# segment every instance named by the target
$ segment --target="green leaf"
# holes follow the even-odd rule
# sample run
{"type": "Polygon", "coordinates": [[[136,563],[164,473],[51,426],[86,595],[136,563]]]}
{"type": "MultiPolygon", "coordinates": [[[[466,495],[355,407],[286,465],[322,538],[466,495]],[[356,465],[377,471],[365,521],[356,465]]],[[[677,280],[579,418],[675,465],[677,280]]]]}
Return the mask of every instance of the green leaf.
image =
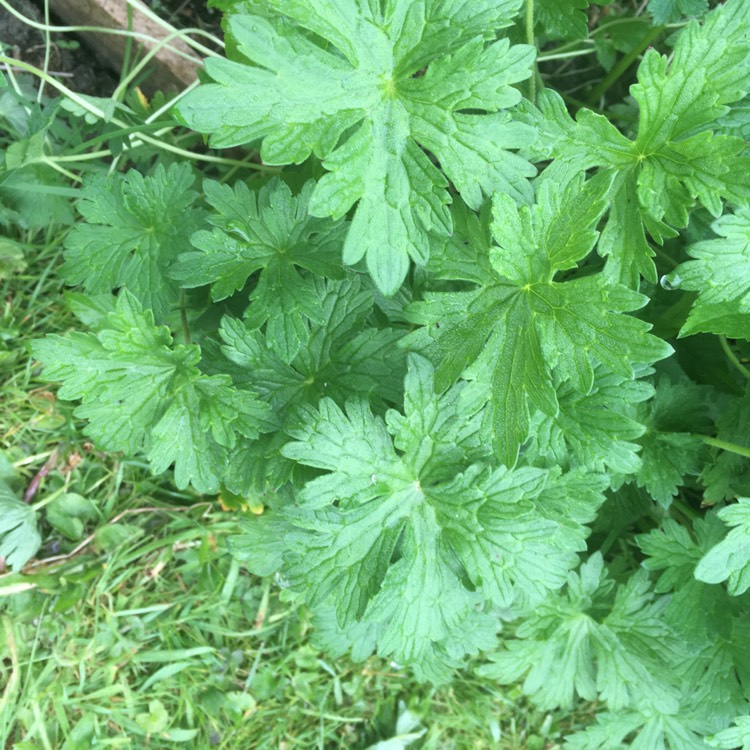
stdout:
{"type": "Polygon", "coordinates": [[[24,229],[40,229],[55,225],[68,226],[74,223],[74,215],[69,198],[78,195],[76,190],[62,186],[62,177],[50,167],[40,164],[32,164],[19,169],[8,171],[0,171],[0,224],[5,225],[19,226],[24,229]]]}
{"type": "Polygon", "coordinates": [[[316,321],[304,321],[306,345],[288,364],[279,355],[268,332],[264,335],[256,330],[253,325],[227,316],[222,320],[221,335],[224,342],[223,352],[235,367],[228,369],[235,381],[249,388],[271,403],[274,413],[283,420],[290,406],[302,402],[314,403],[323,396],[330,396],[342,405],[348,398],[366,396],[375,404],[400,403],[406,356],[396,345],[403,333],[389,328],[377,329],[366,324],[373,310],[373,295],[355,274],[342,281],[311,280],[310,287],[315,299],[316,321]]]}
{"type": "Polygon", "coordinates": [[[14,170],[33,163],[43,160],[45,155],[44,146],[47,135],[46,129],[42,129],[30,135],[26,139],[21,139],[9,145],[5,153],[5,167],[9,170],[14,170]]]}
{"type": "Polygon", "coordinates": [[[313,614],[313,630],[311,636],[311,641],[314,646],[324,651],[333,658],[339,658],[348,653],[353,662],[359,663],[370,657],[376,649],[378,637],[383,628],[378,624],[365,621],[357,622],[342,628],[339,624],[335,609],[331,607],[320,607],[313,614]]]}
{"type": "Polygon", "coordinates": [[[664,620],[675,632],[680,644],[672,660],[674,665],[672,672],[688,699],[683,701],[685,712],[691,706],[715,726],[724,724],[745,705],[746,644],[749,634],[744,611],[724,588],[704,583],[695,579],[694,574],[697,564],[725,536],[725,528],[714,511],[705,517],[694,520],[692,531],[666,517],[659,527],[647,534],[636,537],[637,544],[648,557],[642,563],[646,569],[660,572],[655,587],[656,592],[670,593],[664,613],[664,620]],[[718,671],[724,676],[719,680],[707,680],[705,675],[718,671]]]}
{"type": "Polygon", "coordinates": [[[158,700],[152,700],[149,704],[149,711],[136,714],[135,721],[138,727],[147,735],[163,733],[169,726],[172,721],[163,703],[158,700]]]}
{"type": "Polygon", "coordinates": [[[109,552],[126,543],[136,539],[144,534],[144,530],[140,527],[133,524],[118,523],[102,526],[95,531],[95,542],[97,547],[105,552],[109,552]]]}
{"type": "Polygon", "coordinates": [[[46,519],[49,524],[67,538],[73,541],[80,541],[83,537],[86,522],[98,519],[99,513],[93,502],[76,493],[66,493],[53,500],[46,508],[46,519]]]}
{"type": "Polygon", "coordinates": [[[739,498],[737,503],[718,511],[719,518],[732,528],[726,538],[715,546],[701,559],[696,568],[695,575],[698,580],[714,584],[727,581],[729,594],[736,596],[742,594],[750,588],[750,498],[739,498]]]}
{"type": "Polygon", "coordinates": [[[311,196],[310,211],[314,216],[341,218],[357,203],[344,249],[344,262],[352,264],[364,258],[380,291],[393,295],[403,283],[411,259],[422,265],[430,253],[430,237],[446,237],[450,232],[448,180],[452,181],[467,204],[477,209],[485,196],[501,190],[519,201],[528,201],[534,168],[512,151],[531,141],[531,131],[512,120],[507,110],[522,98],[513,84],[530,77],[534,50],[524,44],[511,47],[507,39],[495,40],[496,31],[511,24],[521,0],[457,0],[448,4],[425,0],[415,3],[307,2],[300,0],[263,0],[258,6],[260,15],[230,15],[227,29],[236,46],[239,62],[213,58],[206,61],[206,69],[213,82],[200,87],[177,104],[182,120],[193,129],[211,134],[210,143],[219,149],[262,139],[261,157],[268,164],[299,164],[314,152],[328,171],[311,196]],[[427,152],[435,155],[442,168],[437,169],[427,152]]]}
{"type": "Polygon", "coordinates": [[[661,25],[675,22],[686,16],[691,16],[696,17],[704,15],[708,11],[709,5],[708,0],[649,0],[648,6],[648,10],[652,17],[655,25],[661,25]]]}
{"type": "Polygon", "coordinates": [[[116,312],[110,315],[108,327],[95,334],[72,333],[69,337],[50,336],[33,344],[33,353],[45,366],[45,377],[63,382],[58,395],[63,399],[83,401],[74,413],[88,422],[86,431],[101,449],[124,452],[129,455],[147,454],[154,474],[162,473],[174,463],[176,485],[182,489],[191,483],[199,492],[217,492],[228,454],[240,436],[257,437],[269,410],[252,393],[234,388],[228,376],[205,376],[198,369],[200,350],[197,346],[174,346],[168,328],[154,326],[153,316],[125,289],[118,296],[116,312]]]}
{"type": "Polygon", "coordinates": [[[242,533],[228,538],[228,547],[233,556],[244,563],[250,572],[259,576],[271,575],[279,571],[282,566],[285,548],[284,537],[293,528],[288,522],[278,514],[272,512],[268,513],[242,519],[240,527],[242,533]]]}
{"type": "Polygon", "coordinates": [[[537,455],[550,465],[569,467],[585,467],[594,471],[608,470],[617,474],[627,475],[636,473],[642,467],[637,440],[646,429],[638,418],[638,404],[650,398],[654,392],[652,386],[643,381],[626,379],[616,373],[608,372],[600,365],[596,365],[593,386],[589,392],[582,393],[569,381],[560,382],[559,378],[554,378],[559,408],[558,413],[553,417],[538,410],[531,419],[529,443],[527,449],[532,455],[537,455]]]}
{"type": "Polygon", "coordinates": [[[37,528],[37,514],[33,508],[19,499],[8,483],[0,478],[0,556],[13,571],[18,571],[34,556],[41,546],[42,540],[37,528]]]}
{"type": "MultiPolygon", "coordinates": [[[[230,374],[237,385],[255,392],[269,404],[278,426],[283,425],[291,409],[302,403],[317,403],[324,395],[333,398],[342,405],[350,398],[367,396],[374,407],[384,411],[389,405],[401,403],[406,362],[405,353],[396,345],[404,332],[388,328],[374,328],[368,321],[373,313],[373,292],[362,285],[362,278],[352,273],[343,281],[312,280],[322,324],[309,323],[308,346],[288,365],[275,353],[266,335],[248,328],[247,324],[227,316],[222,322],[220,333],[224,343],[222,349],[225,359],[222,363],[219,353],[215,358],[218,372],[230,374]]],[[[279,453],[285,439],[283,433],[279,432],[248,447],[247,441],[238,443],[225,480],[229,488],[242,496],[265,491],[267,482],[271,488],[280,487],[290,478],[294,465],[279,453]]]]}
{"type": "Polygon", "coordinates": [[[724,201],[743,204],[750,198],[750,161],[742,139],[719,133],[719,121],[728,111],[728,105],[743,98],[750,87],[750,6],[742,0],[729,0],[706,16],[702,25],[692,22],[680,33],[672,56],[667,57],[652,49],[647,51],[638,69],[638,83],[630,90],[641,111],[635,141],[625,138],[609,120],[584,108],[579,110],[576,123],[571,121],[560,96],[548,89],[539,97],[544,119],[539,123],[553,155],[582,168],[602,167],[615,173],[610,214],[598,252],[608,257],[607,272],[616,280],[635,288],[640,275],[656,282],[656,271],[647,237],[661,245],[665,237],[675,236],[675,229],[687,226],[689,212],[698,201],[716,217],[722,213],[724,201]]]}
{"type": "Polygon", "coordinates": [[[723,538],[724,529],[713,512],[705,518],[697,519],[694,523],[694,540],[688,529],[670,518],[664,518],[659,527],[646,534],[641,534],[636,537],[637,545],[647,557],[641,565],[649,571],[662,571],[655,585],[655,592],[666,593],[682,589],[692,582],[695,568],[702,557],[723,538]]]}
{"type": "Polygon", "coordinates": [[[399,713],[395,731],[395,736],[387,740],[381,741],[369,746],[366,750],[405,750],[426,734],[427,729],[423,727],[420,719],[409,711],[403,701],[399,701],[399,713]]]}
{"type": "MultiPolygon", "coordinates": [[[[421,357],[409,355],[404,414],[389,411],[386,423],[359,400],[348,402],[345,412],[330,399],[321,400],[319,408],[301,407],[286,429],[295,440],[282,448],[284,456],[325,472],[298,491],[296,505],[279,511],[291,528],[283,532],[285,552],[275,551],[272,568],[283,557],[282,572],[293,591],[299,592],[314,608],[334,606],[341,629],[358,622],[378,625],[378,652],[412,665],[429,679],[441,679],[444,661],[458,667],[470,643],[459,634],[477,627],[479,643],[486,643],[486,628],[477,621],[475,608],[486,600],[505,607],[516,599],[540,601],[548,590],[562,585],[586,534],[582,527],[569,525],[571,512],[557,516],[556,505],[570,504],[580,487],[559,485],[541,469],[492,470],[479,463],[487,449],[478,438],[482,416],[471,386],[459,384],[440,397],[435,395],[433,367],[421,357]]],[[[595,479],[593,509],[601,500],[602,485],[595,479]]],[[[259,524],[252,521],[258,538],[263,532],[259,524]]],[[[591,520],[591,507],[581,517],[591,520]]]]}
{"type": "Polygon", "coordinates": [[[566,738],[566,745],[573,750],[619,750],[624,747],[661,748],[672,750],[705,750],[705,744],[702,736],[692,727],[697,723],[689,713],[655,711],[646,706],[636,711],[603,712],[597,715],[595,724],[566,738]],[[634,741],[626,745],[625,740],[630,737],[634,737],[634,741]]]}
{"type": "Polygon", "coordinates": [[[76,206],[84,221],[76,225],[65,239],[65,262],[60,270],[68,283],[82,285],[87,292],[93,294],[108,293],[125,286],[146,308],[152,309],[157,320],[161,321],[179,304],[179,288],[167,275],[167,269],[188,244],[189,237],[197,228],[201,212],[193,205],[198,195],[192,188],[194,177],[190,163],[172,164],[167,170],[159,163],[152,176],[144,177],[133,169],[124,175],[91,175],[86,179],[76,206]]]}
{"type": "Polygon", "coordinates": [[[66,306],[83,324],[93,331],[97,331],[108,327],[109,316],[116,311],[117,297],[112,294],[87,295],[83,293],[67,291],[64,295],[66,306]]]}
{"type": "Polygon", "coordinates": [[[480,674],[510,685],[524,677],[523,690],[538,705],[544,709],[572,707],[575,694],[585,700],[603,700],[615,712],[636,701],[651,702],[662,710],[673,710],[677,706],[673,691],[657,679],[659,666],[664,664],[663,651],[671,638],[670,633],[659,617],[659,605],[653,601],[645,571],[638,573],[617,589],[613,597],[613,583],[607,576],[600,553],[595,553],[581,568],[580,573],[569,574],[567,592],[553,594],[531,611],[516,631],[517,639],[507,641],[504,650],[492,655],[492,663],[479,668],[480,674]]]}
{"type": "Polygon", "coordinates": [[[279,179],[274,179],[255,194],[239,181],[234,188],[212,181],[205,181],[203,187],[207,200],[214,210],[208,219],[216,228],[211,231],[198,231],[190,240],[199,251],[181,254],[169,273],[182,287],[189,288],[210,284],[212,299],[219,301],[243,289],[252,275],[260,272],[250,294],[251,305],[246,313],[249,328],[256,329],[265,324],[268,342],[284,362],[290,363],[308,343],[309,331],[306,321],[323,323],[318,295],[309,274],[335,279],[344,277],[340,259],[345,232],[344,223],[312,218],[307,214],[314,183],[308,181],[297,198],[279,179]]]}
{"type": "Polygon", "coordinates": [[[734,103],[726,114],[719,119],[718,123],[721,128],[720,132],[747,140],[750,140],[750,97],[747,96],[739,102],[734,103]]]}
{"type": "Polygon", "coordinates": [[[23,272],[26,268],[25,254],[23,247],[12,239],[0,238],[0,281],[4,280],[17,273],[23,272]]]}
{"type": "Polygon", "coordinates": [[[554,418],[559,410],[554,374],[581,393],[590,393],[594,383],[594,367],[597,362],[625,379],[634,379],[634,363],[649,363],[669,355],[670,347],[647,333],[648,325],[622,313],[640,308],[647,299],[619,285],[609,283],[599,274],[557,281],[556,274],[574,268],[592,250],[597,238],[596,226],[603,211],[609,182],[606,174],[584,183],[582,175],[567,178],[562,189],[555,173],[541,181],[535,206],[518,208],[507,196],[496,195],[492,230],[498,246],[489,249],[489,262],[483,261],[469,279],[464,276],[460,263],[449,264],[444,275],[480,284],[472,291],[426,293],[425,301],[414,303],[407,311],[411,321],[424,327],[404,340],[437,363],[436,380],[440,391],[465,372],[490,386],[491,397],[488,421],[500,458],[507,466],[514,466],[520,447],[528,437],[530,412],[533,407],[554,418]]]}
{"type": "Polygon", "coordinates": [[[735,726],[724,730],[716,734],[706,738],[706,742],[709,746],[726,750],[737,750],[739,747],[742,750],[750,750],[750,716],[738,716],[735,720],[735,726]]]}
{"type": "Polygon", "coordinates": [[[735,213],[724,215],[711,225],[718,237],[693,244],[687,248],[688,254],[694,259],[681,264],[668,278],[673,286],[699,293],[680,332],[681,336],[703,332],[750,340],[750,208],[738,208],[735,213]]]}
{"type": "MultiPolygon", "coordinates": [[[[732,452],[714,448],[713,460],[705,463],[700,479],[705,486],[704,495],[706,502],[711,503],[727,500],[732,500],[741,495],[750,495],[750,459],[732,452]]],[[[742,398],[734,398],[727,402],[717,422],[717,436],[720,440],[742,446],[747,445],[750,432],[750,386],[742,398]]]]}
{"type": "Polygon", "coordinates": [[[0,481],[12,489],[18,484],[18,480],[14,466],[6,453],[0,451],[0,481]]]}
{"type": "Polygon", "coordinates": [[[641,419],[647,430],[640,442],[642,447],[642,464],[637,473],[637,485],[646,488],[654,499],[667,509],[689,476],[699,476],[705,464],[706,451],[699,433],[710,429],[711,423],[708,414],[707,389],[696,386],[686,379],[674,384],[662,377],[657,385],[655,398],[641,409],[641,419]]]}
{"type": "Polygon", "coordinates": [[[586,37],[588,30],[588,17],[585,12],[589,5],[588,0],[536,0],[535,11],[538,15],[538,19],[550,38],[564,38],[577,39],[586,37]]]}

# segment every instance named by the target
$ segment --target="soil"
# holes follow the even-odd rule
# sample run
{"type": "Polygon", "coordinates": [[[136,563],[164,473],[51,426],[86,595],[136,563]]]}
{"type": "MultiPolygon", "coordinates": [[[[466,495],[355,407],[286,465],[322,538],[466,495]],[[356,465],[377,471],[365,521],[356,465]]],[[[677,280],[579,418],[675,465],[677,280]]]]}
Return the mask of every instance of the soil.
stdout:
{"type": "MultiPolygon", "coordinates": [[[[51,39],[49,70],[68,87],[78,92],[96,96],[109,96],[117,84],[117,78],[98,60],[72,34],[52,34],[51,39]]],[[[0,43],[8,54],[16,58],[40,68],[44,66],[45,46],[45,38],[42,32],[34,29],[17,19],[4,9],[0,7],[0,43]]],[[[13,0],[13,9],[37,22],[43,22],[43,13],[40,9],[40,5],[29,0],[13,0]]],[[[53,24],[59,23],[58,19],[51,18],[53,24]]]]}
{"type": "MultiPolygon", "coordinates": [[[[108,97],[117,86],[119,71],[111,70],[108,61],[99,59],[86,44],[73,34],[53,34],[49,69],[66,86],[78,92],[96,96],[108,97]]],[[[218,10],[207,8],[206,0],[145,0],[145,4],[178,28],[200,28],[222,37],[221,14],[218,10]]],[[[12,56],[40,68],[44,66],[45,40],[43,33],[28,26],[0,7],[0,46],[12,56]]],[[[12,7],[20,13],[38,22],[43,22],[43,0],[13,0],[12,7]]],[[[50,22],[54,25],[62,25],[61,21],[53,16],[50,22]]]]}
{"type": "Polygon", "coordinates": [[[199,28],[210,32],[221,37],[221,12],[214,8],[207,8],[207,0],[145,0],[145,4],[164,18],[178,28],[199,28]]]}

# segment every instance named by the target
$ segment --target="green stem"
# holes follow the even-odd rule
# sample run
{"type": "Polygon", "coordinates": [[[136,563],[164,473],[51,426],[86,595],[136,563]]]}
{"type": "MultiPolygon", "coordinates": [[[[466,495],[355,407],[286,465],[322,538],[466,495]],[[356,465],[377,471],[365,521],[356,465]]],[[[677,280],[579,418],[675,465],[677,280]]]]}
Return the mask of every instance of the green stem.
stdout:
{"type": "Polygon", "coordinates": [[[231,564],[220,595],[220,601],[225,607],[229,603],[234,592],[239,576],[241,568],[240,563],[237,559],[232,558],[231,564]]]}
{"type": "Polygon", "coordinates": [[[568,52],[554,54],[554,53],[547,54],[547,53],[540,54],[537,58],[537,62],[544,62],[554,60],[559,60],[579,57],[593,54],[597,51],[594,49],[586,49],[584,50],[579,50],[568,52]]]}
{"type": "Polygon", "coordinates": [[[591,39],[583,39],[566,43],[548,50],[544,54],[556,55],[560,53],[579,49],[583,45],[589,45],[593,47],[594,43],[591,39]]]}
{"type": "MultiPolygon", "coordinates": [[[[24,102],[24,97],[21,89],[14,72],[12,66],[5,64],[0,65],[0,70],[6,74],[15,92],[19,97],[20,101],[24,102]]],[[[30,110],[28,106],[24,105],[24,108],[28,114],[30,114],[30,110]]]]}
{"type": "Polygon", "coordinates": [[[41,160],[32,160],[25,163],[34,163],[37,161],[42,161],[47,164],[51,162],[59,163],[72,162],[76,163],[81,161],[94,160],[102,158],[106,158],[112,155],[110,150],[106,149],[93,152],[89,152],[77,154],[59,155],[48,156],[41,160]]]}
{"type": "Polygon", "coordinates": [[[38,511],[64,494],[67,490],[64,486],[59,488],[35,503],[32,506],[35,511],[38,511]]]}
{"type": "Polygon", "coordinates": [[[53,159],[41,159],[36,161],[47,165],[64,176],[68,179],[74,182],[80,182],[81,178],[77,175],[61,166],[53,159]]]}
{"type": "Polygon", "coordinates": [[[737,370],[745,378],[750,379],[750,371],[742,363],[732,350],[727,340],[726,336],[721,335],[719,338],[721,346],[727,357],[737,370]]]}
{"type": "Polygon", "coordinates": [[[167,112],[181,99],[200,85],[200,80],[196,80],[170,99],[164,105],[152,113],[145,121],[146,124],[150,124],[157,120],[163,114],[167,112]]]}
{"type": "Polygon", "coordinates": [[[672,502],[672,506],[690,520],[695,520],[701,516],[695,511],[695,510],[691,508],[683,501],[675,498],[672,502]]]}
{"type": "Polygon", "coordinates": [[[109,130],[105,133],[91,138],[81,144],[70,149],[71,161],[76,154],[85,154],[90,149],[112,139],[151,131],[155,132],[174,125],[173,121],[165,122],[142,123],[115,130],[109,130]]]}
{"type": "MultiPolygon", "coordinates": [[[[145,143],[185,158],[209,163],[222,164],[231,166],[236,165],[262,171],[277,173],[280,168],[272,166],[244,162],[239,160],[191,152],[172,145],[157,138],[152,138],[138,131],[136,138],[130,142],[130,147],[134,148],[145,143]]],[[[129,127],[124,121],[114,117],[107,120],[105,112],[63,85],[40,69],[19,60],[2,55],[0,55],[0,64],[4,63],[26,71],[45,81],[84,109],[98,118],[109,122],[121,128],[129,127]]],[[[166,127],[163,131],[156,132],[158,135],[171,129],[166,127]]]]}
{"type": "MultiPolygon", "coordinates": [[[[45,52],[44,56],[43,69],[45,73],[49,73],[49,68],[51,45],[51,39],[49,30],[46,30],[44,35],[45,37],[45,52]]],[[[49,25],[49,0],[44,0],[44,17],[45,25],[49,25]]],[[[41,105],[44,89],[44,83],[42,80],[37,93],[37,103],[41,105]]]]}
{"type": "Polygon", "coordinates": [[[750,448],[749,448],[716,438],[701,436],[702,439],[705,444],[746,458],[750,458],[750,448]]]}
{"type": "MultiPolygon", "coordinates": [[[[149,42],[157,43],[159,39],[148,34],[120,29],[92,26],[55,26],[37,22],[14,9],[6,0],[0,0],[0,6],[26,25],[40,31],[47,31],[55,33],[71,33],[92,32],[130,37],[149,42]]],[[[181,37],[183,42],[204,56],[214,57],[219,56],[216,52],[194,40],[188,35],[193,34],[206,38],[222,50],[225,46],[222,40],[203,30],[195,28],[181,29],[181,37]]],[[[199,60],[182,49],[170,46],[170,51],[183,58],[199,62],[199,60]]],[[[159,25],[170,30],[175,28],[160,19],[159,25]]]]}
{"type": "MultiPolygon", "coordinates": [[[[131,6],[169,33],[177,31],[174,26],[167,22],[156,13],[146,6],[139,0],[127,0],[129,6],[131,6]]],[[[194,33],[199,33],[208,38],[222,48],[224,47],[223,42],[213,35],[198,29],[181,30],[183,37],[187,32],[194,33]]],[[[205,55],[215,56],[217,53],[190,39],[191,46],[198,51],[205,55]]]]}
{"type": "MultiPolygon", "coordinates": [[[[526,41],[531,47],[536,47],[534,31],[534,0],[526,0],[526,16],[525,20],[526,32],[526,41]]],[[[529,99],[532,103],[536,103],[536,62],[533,71],[529,81],[529,99]]]]}
{"type": "Polygon", "coordinates": [[[0,63],[20,69],[32,74],[55,88],[83,108],[100,119],[105,119],[105,113],[97,107],[60,83],[42,70],[20,60],[3,55],[0,55],[0,63]]]}
{"type": "Polygon", "coordinates": [[[664,30],[665,26],[658,26],[650,29],[646,35],[627,53],[609,73],[593,90],[588,100],[589,104],[596,105],[600,99],[622,76],[630,67],[633,63],[664,30]]]}
{"type": "Polygon", "coordinates": [[[192,342],[191,335],[187,314],[186,303],[186,291],[182,289],[180,303],[180,315],[184,338],[184,343],[189,346],[192,342]]]}
{"type": "MultiPolygon", "coordinates": [[[[120,80],[122,81],[130,67],[133,50],[133,37],[131,36],[126,37],[123,60],[121,67],[120,80]]],[[[132,7],[128,5],[127,8],[127,30],[132,33],[133,30],[133,16],[132,7]]],[[[118,98],[113,94],[112,99],[118,98]]]]}
{"type": "Polygon", "coordinates": [[[179,37],[181,33],[176,30],[166,36],[151,48],[135,66],[126,74],[123,66],[123,74],[120,82],[112,95],[113,100],[121,101],[128,86],[145,67],[150,63],[152,59],[158,55],[161,50],[168,46],[172,40],[179,37]]]}

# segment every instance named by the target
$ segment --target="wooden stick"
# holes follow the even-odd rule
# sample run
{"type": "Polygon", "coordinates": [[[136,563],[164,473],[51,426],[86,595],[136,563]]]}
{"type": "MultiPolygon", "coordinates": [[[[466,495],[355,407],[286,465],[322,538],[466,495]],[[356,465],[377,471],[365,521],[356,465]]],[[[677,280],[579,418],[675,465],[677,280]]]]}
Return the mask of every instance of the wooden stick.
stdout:
{"type": "MultiPolygon", "coordinates": [[[[128,29],[128,13],[126,0],[50,0],[50,9],[69,25],[101,26],[107,28],[128,29]]],[[[164,47],[156,54],[154,70],[142,87],[150,93],[156,90],[169,91],[181,90],[195,81],[201,62],[181,39],[172,39],[169,45],[182,51],[192,59],[188,59],[164,47]]],[[[118,72],[121,67],[124,57],[126,37],[86,32],[80,34],[90,46],[118,72]]],[[[166,36],[164,29],[133,7],[132,12],[132,30],[161,39],[166,36]]],[[[134,40],[136,45],[141,45],[147,51],[155,46],[152,42],[134,40]]]]}

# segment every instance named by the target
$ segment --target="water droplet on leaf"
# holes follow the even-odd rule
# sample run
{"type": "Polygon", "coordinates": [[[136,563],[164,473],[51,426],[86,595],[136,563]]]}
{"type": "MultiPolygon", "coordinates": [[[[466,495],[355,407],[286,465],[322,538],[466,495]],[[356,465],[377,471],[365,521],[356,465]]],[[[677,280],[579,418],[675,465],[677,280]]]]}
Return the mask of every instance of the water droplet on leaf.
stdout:
{"type": "Polygon", "coordinates": [[[661,286],[665,289],[669,291],[673,291],[679,288],[682,282],[682,280],[680,276],[676,274],[671,274],[669,275],[665,275],[661,277],[660,282],[661,286]]]}

